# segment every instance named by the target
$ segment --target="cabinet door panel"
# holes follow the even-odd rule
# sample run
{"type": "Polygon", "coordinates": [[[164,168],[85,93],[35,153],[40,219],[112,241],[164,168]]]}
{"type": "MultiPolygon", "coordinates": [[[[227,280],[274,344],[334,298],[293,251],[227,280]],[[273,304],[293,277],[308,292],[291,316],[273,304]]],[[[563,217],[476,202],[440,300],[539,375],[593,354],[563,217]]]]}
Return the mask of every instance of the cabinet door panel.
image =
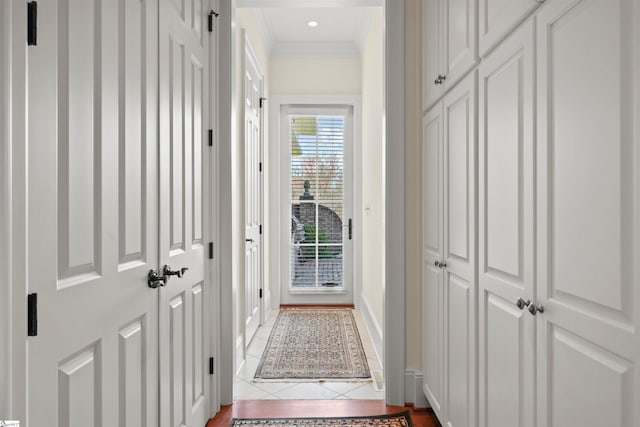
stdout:
{"type": "Polygon", "coordinates": [[[443,406],[444,390],[444,348],[443,335],[444,313],[442,270],[434,265],[443,260],[443,229],[442,225],[443,170],[442,166],[443,156],[443,125],[442,104],[440,103],[427,113],[423,119],[423,144],[422,148],[423,182],[423,285],[424,330],[423,352],[424,362],[424,392],[437,415],[443,419],[445,415],[443,406]]]}
{"type": "Polygon", "coordinates": [[[442,94],[443,86],[435,81],[442,72],[441,67],[441,45],[441,35],[443,30],[442,19],[442,0],[424,0],[422,8],[422,35],[423,55],[422,59],[423,95],[423,109],[428,110],[442,94]]]}
{"type": "Polygon", "coordinates": [[[637,31],[638,2],[590,0],[559,0],[542,7],[537,18],[538,74],[539,78],[538,99],[537,187],[538,227],[538,301],[546,310],[538,316],[540,352],[547,358],[540,358],[538,372],[540,420],[549,425],[575,425],[594,426],[600,424],[600,416],[584,419],[582,407],[598,407],[599,414],[610,414],[609,425],[634,426],[639,424],[631,402],[637,402],[640,377],[634,362],[638,358],[637,337],[638,316],[632,301],[640,279],[638,267],[638,237],[631,232],[638,223],[638,205],[633,204],[639,161],[630,154],[638,151],[637,108],[633,100],[634,54],[637,62],[637,47],[630,43],[637,31]],[[585,389],[581,376],[592,378],[590,384],[597,384],[597,395],[585,389]],[[629,387],[634,380],[637,387],[629,387]]]}
{"type": "Polygon", "coordinates": [[[445,91],[452,87],[476,64],[477,60],[476,4],[477,0],[448,0],[443,3],[443,8],[445,28],[442,35],[443,39],[443,45],[442,47],[444,56],[441,70],[446,77],[444,84],[445,91]]]}
{"type": "Polygon", "coordinates": [[[479,55],[483,57],[494,47],[513,29],[533,11],[541,2],[534,0],[479,0],[479,25],[478,33],[479,55]]]}
{"type": "Polygon", "coordinates": [[[519,29],[481,64],[479,72],[479,250],[479,376],[480,386],[479,401],[480,427],[534,426],[534,320],[528,312],[517,307],[515,302],[520,298],[526,301],[534,299],[533,253],[533,125],[533,27],[530,22],[519,29]]]}

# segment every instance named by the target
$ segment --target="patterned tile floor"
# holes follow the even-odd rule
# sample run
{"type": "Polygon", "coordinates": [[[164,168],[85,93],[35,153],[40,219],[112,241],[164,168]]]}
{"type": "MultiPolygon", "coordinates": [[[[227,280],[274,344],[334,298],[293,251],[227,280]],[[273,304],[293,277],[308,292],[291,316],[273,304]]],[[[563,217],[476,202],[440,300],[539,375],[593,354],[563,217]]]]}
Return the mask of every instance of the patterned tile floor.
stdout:
{"type": "MultiPolygon", "coordinates": [[[[238,372],[234,384],[234,400],[285,399],[384,399],[384,391],[376,391],[372,382],[254,382],[253,378],[278,313],[275,309],[270,314],[264,324],[258,330],[248,348],[248,356],[245,362],[238,372]]],[[[381,370],[381,366],[373,347],[361,314],[358,310],[354,310],[354,315],[371,371],[381,370]]]]}

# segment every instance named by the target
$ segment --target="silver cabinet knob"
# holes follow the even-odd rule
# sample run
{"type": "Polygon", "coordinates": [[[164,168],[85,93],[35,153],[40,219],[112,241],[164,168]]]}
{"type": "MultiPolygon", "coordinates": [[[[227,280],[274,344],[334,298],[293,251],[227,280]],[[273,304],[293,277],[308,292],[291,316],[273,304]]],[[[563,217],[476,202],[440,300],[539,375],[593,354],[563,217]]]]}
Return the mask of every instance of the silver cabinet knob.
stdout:
{"type": "Polygon", "coordinates": [[[528,310],[532,315],[536,315],[539,311],[539,313],[544,313],[544,307],[541,305],[536,306],[535,304],[531,304],[528,306],[528,310]]]}
{"type": "Polygon", "coordinates": [[[523,307],[531,306],[531,304],[530,300],[525,301],[523,298],[518,298],[517,302],[516,300],[516,306],[521,310],[525,308],[523,307]]]}

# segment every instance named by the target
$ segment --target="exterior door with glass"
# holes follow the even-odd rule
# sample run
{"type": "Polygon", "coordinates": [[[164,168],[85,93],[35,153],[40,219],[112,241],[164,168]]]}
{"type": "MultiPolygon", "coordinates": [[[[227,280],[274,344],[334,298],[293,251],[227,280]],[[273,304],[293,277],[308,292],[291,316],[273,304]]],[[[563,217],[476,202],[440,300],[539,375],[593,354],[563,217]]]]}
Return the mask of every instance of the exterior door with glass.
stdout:
{"type": "Polygon", "coordinates": [[[353,304],[352,251],[353,244],[352,187],[353,108],[346,106],[319,107],[315,106],[288,106],[282,110],[282,124],[287,170],[283,191],[287,205],[283,212],[289,212],[291,226],[285,230],[285,255],[289,261],[289,267],[283,282],[282,303],[324,303],[353,304]]]}

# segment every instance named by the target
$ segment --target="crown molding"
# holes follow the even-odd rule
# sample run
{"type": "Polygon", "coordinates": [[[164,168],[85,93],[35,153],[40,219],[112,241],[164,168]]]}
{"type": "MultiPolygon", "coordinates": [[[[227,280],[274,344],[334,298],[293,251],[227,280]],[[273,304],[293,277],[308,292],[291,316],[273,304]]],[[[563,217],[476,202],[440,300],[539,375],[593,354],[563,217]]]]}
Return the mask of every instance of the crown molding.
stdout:
{"type": "Polygon", "coordinates": [[[271,51],[271,59],[358,59],[362,56],[360,49],[356,43],[275,43],[271,51]]]}

